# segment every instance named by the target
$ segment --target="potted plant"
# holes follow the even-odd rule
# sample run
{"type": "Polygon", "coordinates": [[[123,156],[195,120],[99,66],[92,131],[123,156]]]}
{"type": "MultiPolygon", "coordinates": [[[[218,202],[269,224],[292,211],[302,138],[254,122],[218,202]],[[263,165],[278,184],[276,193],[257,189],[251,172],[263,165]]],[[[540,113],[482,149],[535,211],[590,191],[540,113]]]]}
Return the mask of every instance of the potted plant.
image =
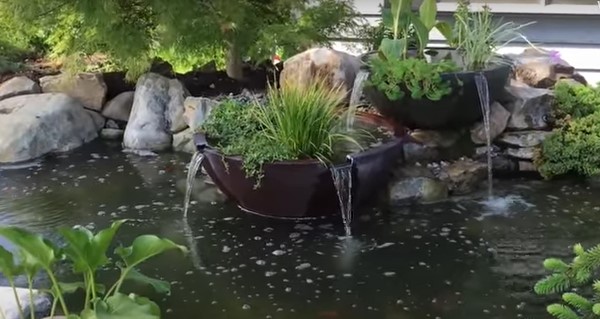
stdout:
{"type": "Polygon", "coordinates": [[[485,79],[479,85],[487,85],[490,101],[494,100],[502,93],[510,75],[511,65],[495,53],[497,48],[522,36],[518,31],[525,26],[508,23],[499,24],[494,21],[488,7],[480,12],[471,12],[467,1],[460,1],[453,26],[445,22],[437,21],[437,6],[435,0],[424,0],[417,13],[412,11],[412,0],[391,0],[391,8],[382,10],[382,20],[385,26],[392,30],[392,37],[383,39],[376,55],[368,55],[366,66],[370,72],[369,80],[365,88],[365,95],[383,116],[389,117],[410,128],[435,129],[446,129],[467,126],[481,119],[482,114],[476,78],[480,76],[485,79]],[[428,50],[429,34],[435,28],[442,33],[451,47],[447,49],[428,50]],[[409,47],[412,42],[414,48],[409,47]]]}
{"type": "Polygon", "coordinates": [[[351,165],[354,185],[353,190],[355,203],[360,203],[383,185],[388,176],[388,170],[400,153],[400,139],[390,134],[377,133],[382,124],[388,133],[392,129],[382,118],[350,113],[342,107],[345,94],[340,88],[331,88],[323,77],[307,84],[298,83],[294,80],[281,84],[281,89],[269,88],[265,104],[257,102],[245,105],[235,101],[225,101],[214,109],[196,135],[197,146],[204,154],[204,167],[217,186],[243,210],[265,216],[285,218],[302,218],[333,214],[338,212],[339,204],[330,169],[344,165],[351,165]],[[354,117],[354,125],[346,124],[354,117]],[[373,134],[363,134],[366,129],[373,134]]]}
{"type": "MultiPolygon", "coordinates": [[[[11,242],[17,251],[11,253],[0,245],[0,273],[5,276],[15,292],[15,300],[19,308],[21,304],[15,289],[15,278],[20,275],[27,278],[31,307],[33,307],[33,279],[40,271],[45,273],[50,280],[51,285],[47,291],[54,299],[49,318],[55,318],[57,310],[68,319],[117,318],[136,318],[159,319],[161,315],[159,307],[150,299],[134,294],[126,294],[122,286],[125,281],[136,281],[153,286],[158,293],[169,293],[170,283],[143,275],[138,269],[139,265],[151,258],[171,250],[187,252],[186,248],[170,241],[153,235],[143,235],[136,238],[130,246],[116,248],[115,255],[120,259],[116,263],[106,255],[117,232],[126,220],[121,220],[113,223],[110,227],[95,234],[83,227],[63,228],[60,232],[65,243],[64,247],[58,247],[43,237],[17,227],[0,227],[0,236],[11,242]],[[105,286],[97,281],[97,272],[108,266],[120,268],[120,276],[112,286],[105,286]],[[74,275],[81,276],[82,282],[60,282],[55,267],[66,262],[74,275]],[[71,305],[67,301],[65,296],[79,291],[83,292],[83,305],[71,305]]],[[[26,319],[24,311],[20,309],[20,319],[26,319]]],[[[37,309],[30,309],[32,319],[37,309]]]]}

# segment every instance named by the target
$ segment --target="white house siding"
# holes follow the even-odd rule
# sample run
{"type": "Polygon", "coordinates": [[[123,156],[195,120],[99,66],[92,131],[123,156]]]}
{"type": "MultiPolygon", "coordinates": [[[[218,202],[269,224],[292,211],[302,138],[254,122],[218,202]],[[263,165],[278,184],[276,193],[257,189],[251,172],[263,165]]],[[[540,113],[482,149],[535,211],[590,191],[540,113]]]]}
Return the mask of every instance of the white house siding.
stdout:
{"type": "MultiPolygon", "coordinates": [[[[535,4],[533,0],[525,0],[534,4],[529,5],[507,5],[508,1],[491,0],[493,12],[503,21],[513,21],[520,24],[536,21],[536,23],[527,27],[523,32],[529,41],[542,48],[559,51],[562,58],[569,62],[591,83],[600,83],[600,6],[586,6],[578,7],[574,5],[565,6],[551,5],[543,7],[535,4]],[[530,13],[537,10],[545,13],[530,13]],[[555,14],[562,11],[569,14],[555,14]],[[510,12],[510,8],[519,12],[510,12]]],[[[383,0],[355,0],[355,6],[363,15],[362,19],[372,24],[378,23],[379,5],[383,4],[383,0]]],[[[340,40],[334,43],[334,48],[355,54],[364,52],[359,39],[354,39],[341,36],[340,40]]],[[[518,53],[528,46],[527,42],[519,41],[500,49],[500,53],[518,53]]],[[[432,45],[440,45],[444,39],[436,31],[431,34],[432,45]]],[[[439,5],[440,11],[453,9],[454,4],[449,1],[442,0],[439,5]]],[[[451,11],[438,13],[441,19],[451,19],[451,11]]],[[[583,0],[571,0],[562,2],[576,3],[583,0]]]]}

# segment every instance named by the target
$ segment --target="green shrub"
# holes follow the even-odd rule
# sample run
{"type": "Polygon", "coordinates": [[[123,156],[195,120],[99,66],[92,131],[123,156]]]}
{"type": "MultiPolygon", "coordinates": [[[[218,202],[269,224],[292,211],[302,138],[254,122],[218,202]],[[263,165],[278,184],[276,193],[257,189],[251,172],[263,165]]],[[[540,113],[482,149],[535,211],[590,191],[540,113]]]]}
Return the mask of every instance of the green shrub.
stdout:
{"type": "Polygon", "coordinates": [[[543,266],[548,270],[552,272],[552,274],[538,282],[534,288],[535,292],[540,295],[562,294],[563,304],[555,303],[548,306],[546,311],[554,317],[560,319],[587,319],[600,318],[600,283],[598,276],[598,271],[600,268],[600,244],[586,251],[580,244],[574,246],[575,257],[572,262],[568,264],[559,259],[553,258],[546,259],[543,266]]]}
{"type": "Polygon", "coordinates": [[[562,121],[567,121],[570,119],[582,118],[600,110],[600,88],[596,88],[588,86],[576,84],[572,84],[564,81],[561,81],[556,84],[554,89],[555,101],[553,107],[553,117],[560,123],[562,121]]]}
{"type": "Polygon", "coordinates": [[[541,146],[541,148],[535,159],[535,163],[539,171],[545,178],[549,178],[572,173],[583,176],[593,176],[600,173],[600,111],[591,115],[566,122],[565,126],[555,130],[550,136],[545,139],[541,146]]]}

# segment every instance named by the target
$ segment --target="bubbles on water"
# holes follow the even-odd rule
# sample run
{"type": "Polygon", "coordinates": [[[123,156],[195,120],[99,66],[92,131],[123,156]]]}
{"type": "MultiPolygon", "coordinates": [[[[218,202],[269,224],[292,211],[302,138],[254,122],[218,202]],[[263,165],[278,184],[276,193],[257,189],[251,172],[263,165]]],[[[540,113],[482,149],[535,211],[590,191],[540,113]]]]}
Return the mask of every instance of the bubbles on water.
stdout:
{"type": "Polygon", "coordinates": [[[493,216],[510,216],[513,212],[527,210],[536,206],[526,201],[522,196],[518,195],[508,195],[503,197],[497,196],[491,197],[485,200],[479,202],[485,210],[478,219],[482,219],[486,217],[493,216]]]}

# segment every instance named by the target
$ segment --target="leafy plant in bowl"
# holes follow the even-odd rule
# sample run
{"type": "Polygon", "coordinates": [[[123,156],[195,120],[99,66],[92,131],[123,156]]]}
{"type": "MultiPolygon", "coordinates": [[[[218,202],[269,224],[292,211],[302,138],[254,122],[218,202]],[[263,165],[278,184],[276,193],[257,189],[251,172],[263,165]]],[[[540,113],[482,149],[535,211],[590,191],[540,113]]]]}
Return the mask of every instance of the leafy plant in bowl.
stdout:
{"type": "MultiPolygon", "coordinates": [[[[297,218],[327,214],[337,212],[338,201],[329,169],[338,165],[347,165],[349,154],[355,155],[370,151],[375,138],[358,124],[368,122],[365,115],[353,114],[353,108],[343,108],[345,94],[340,87],[331,87],[326,76],[312,82],[302,83],[295,79],[282,83],[280,89],[270,88],[265,104],[255,103],[245,105],[235,101],[226,101],[214,109],[199,132],[206,137],[209,145],[199,145],[205,156],[204,167],[218,187],[244,210],[258,214],[278,217],[297,218]],[[353,117],[358,125],[348,125],[353,117]]],[[[380,119],[372,119],[371,128],[378,128],[380,119]]],[[[379,175],[374,171],[374,178],[379,175]]]]}
{"type": "Polygon", "coordinates": [[[391,0],[391,10],[383,11],[382,19],[387,26],[397,31],[392,38],[383,39],[377,55],[371,58],[367,63],[371,73],[365,92],[367,97],[380,113],[410,128],[435,129],[453,129],[471,125],[482,118],[482,114],[477,86],[475,78],[482,75],[487,81],[490,100],[494,100],[502,93],[510,72],[510,65],[492,63],[498,41],[497,36],[509,34],[513,30],[506,25],[495,27],[490,12],[471,13],[465,3],[459,8],[457,21],[454,26],[444,22],[437,21],[437,8],[435,0],[424,0],[417,12],[412,12],[412,0],[391,0]],[[434,27],[439,30],[455,48],[451,50],[428,50],[429,34],[434,27]],[[415,30],[417,47],[413,51],[406,45],[411,42],[405,30],[415,30]],[[443,54],[452,51],[456,54],[443,54]]]}
{"type": "MultiPolygon", "coordinates": [[[[120,270],[120,275],[115,283],[108,289],[97,280],[97,272],[106,267],[114,266],[113,262],[106,254],[117,232],[126,220],[121,220],[113,223],[110,227],[95,234],[83,227],[63,228],[60,232],[65,243],[65,247],[58,247],[43,237],[17,227],[0,227],[0,236],[11,242],[17,248],[14,254],[0,246],[0,271],[7,279],[14,290],[15,277],[26,276],[31,298],[33,289],[33,278],[41,271],[49,277],[52,286],[46,291],[54,297],[50,317],[54,318],[57,306],[68,319],[123,318],[137,318],[156,319],[160,318],[160,310],[157,304],[147,298],[133,294],[125,294],[122,288],[123,283],[130,280],[152,285],[160,293],[167,293],[170,289],[169,283],[145,276],[138,270],[138,266],[151,258],[171,250],[187,252],[186,248],[170,241],[153,235],[143,235],[136,238],[130,246],[117,248],[114,253],[121,260],[115,264],[120,270]],[[59,263],[67,263],[73,274],[83,277],[81,282],[62,282],[58,280],[56,268],[59,263]],[[84,294],[84,302],[81,307],[67,303],[65,296],[81,290],[84,294]],[[77,315],[79,309],[84,309],[77,315]]],[[[20,309],[20,319],[25,319],[24,310],[20,309]]],[[[31,310],[32,319],[35,311],[31,310]]],[[[15,297],[19,307],[20,301],[15,297]]],[[[34,306],[33,300],[29,303],[34,306]]]]}

